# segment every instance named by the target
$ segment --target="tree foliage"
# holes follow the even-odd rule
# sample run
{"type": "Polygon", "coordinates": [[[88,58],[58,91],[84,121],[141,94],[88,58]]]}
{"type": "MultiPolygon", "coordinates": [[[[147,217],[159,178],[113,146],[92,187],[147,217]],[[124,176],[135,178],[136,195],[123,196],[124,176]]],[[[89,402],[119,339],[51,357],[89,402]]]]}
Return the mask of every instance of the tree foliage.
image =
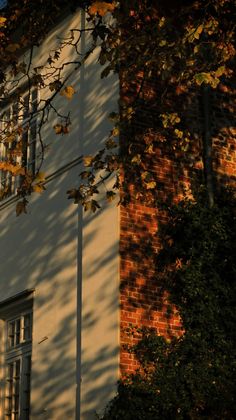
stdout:
{"type": "MultiPolygon", "coordinates": [[[[19,170],[24,181],[18,191],[19,198],[25,198],[34,191],[39,191],[36,179],[43,164],[46,139],[41,137],[41,129],[47,120],[50,112],[57,112],[59,122],[54,127],[56,136],[67,134],[70,129],[71,122],[68,114],[62,115],[54,108],[53,101],[58,94],[70,101],[75,89],[69,85],[63,71],[69,63],[57,64],[64,48],[70,44],[78,53],[73,71],[79,71],[80,67],[98,45],[100,49],[99,61],[103,67],[100,77],[107,77],[111,71],[119,73],[123,93],[120,102],[120,115],[111,113],[111,119],[114,123],[114,128],[109,135],[103,150],[98,151],[96,156],[86,156],[84,161],[86,170],[82,172],[80,188],[69,191],[69,197],[82,204],[86,208],[98,209],[99,205],[91,206],[91,200],[97,202],[96,196],[100,191],[99,186],[116,171],[117,179],[112,190],[107,192],[107,199],[111,201],[120,187],[120,167],[130,174],[130,179],[135,178],[140,180],[136,195],[150,203],[155,202],[158,182],[149,164],[157,147],[166,143],[171,152],[180,154],[193,160],[196,137],[186,117],[189,99],[205,86],[215,89],[221,84],[227,91],[232,75],[232,62],[235,52],[233,44],[234,29],[233,14],[233,4],[232,0],[184,1],[157,2],[132,0],[128,2],[69,0],[68,6],[72,12],[78,7],[84,8],[87,13],[88,29],[92,41],[82,58],[79,49],[82,32],[81,28],[72,29],[69,38],[62,40],[57,50],[50,52],[43,67],[33,68],[31,59],[33,52],[46,36],[51,27],[56,24],[65,10],[64,2],[60,0],[39,1],[25,0],[24,2],[12,1],[0,17],[1,57],[0,80],[1,84],[0,93],[1,103],[12,100],[12,94],[24,106],[20,101],[20,86],[24,81],[30,91],[35,85],[39,90],[49,86],[52,95],[45,101],[38,104],[37,110],[31,113],[32,119],[36,113],[39,120],[38,133],[41,146],[41,157],[35,174],[29,173],[26,166],[19,170]],[[155,122],[151,122],[147,128],[148,133],[137,140],[132,129],[141,111],[149,108],[155,113],[155,122]],[[126,138],[122,153],[117,153],[117,137],[121,133],[126,138]],[[27,50],[31,51],[27,62],[23,60],[21,52],[27,50]],[[96,173],[102,170],[103,174],[97,183],[96,173]],[[109,15],[113,15],[114,20],[107,19],[109,15]],[[9,86],[9,74],[12,82],[9,86]],[[33,183],[37,184],[33,189],[33,183]]],[[[20,154],[23,130],[20,126],[15,130],[14,118],[8,120],[1,134],[0,140],[11,152],[1,165],[1,170],[16,176],[18,169],[14,163],[16,153],[20,154]]],[[[205,160],[207,171],[212,171],[211,163],[205,160]]],[[[7,196],[8,191],[2,191],[2,197],[7,196]]],[[[201,152],[204,159],[204,146],[201,152]]],[[[121,199],[125,201],[125,193],[121,199]]]]}

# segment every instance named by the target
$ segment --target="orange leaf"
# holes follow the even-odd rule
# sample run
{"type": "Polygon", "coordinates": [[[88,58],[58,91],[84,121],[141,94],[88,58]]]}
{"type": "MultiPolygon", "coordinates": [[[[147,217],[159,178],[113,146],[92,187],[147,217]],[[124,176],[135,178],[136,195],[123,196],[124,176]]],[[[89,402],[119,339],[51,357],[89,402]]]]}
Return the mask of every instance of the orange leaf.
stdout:
{"type": "Polygon", "coordinates": [[[58,136],[58,134],[62,134],[63,132],[63,126],[61,124],[57,124],[53,127],[55,132],[58,136]]]}
{"type": "Polygon", "coordinates": [[[32,187],[34,192],[38,193],[42,193],[45,189],[45,188],[42,183],[38,183],[38,184],[33,185],[33,187],[32,187]]]}
{"type": "Polygon", "coordinates": [[[94,15],[97,14],[101,16],[103,16],[109,12],[113,12],[115,8],[116,7],[114,3],[110,3],[97,1],[90,6],[88,11],[90,15],[94,15]]]}
{"type": "Polygon", "coordinates": [[[72,98],[75,93],[75,91],[73,87],[72,86],[68,86],[64,88],[60,93],[60,95],[66,97],[66,99],[71,100],[72,98]]]}

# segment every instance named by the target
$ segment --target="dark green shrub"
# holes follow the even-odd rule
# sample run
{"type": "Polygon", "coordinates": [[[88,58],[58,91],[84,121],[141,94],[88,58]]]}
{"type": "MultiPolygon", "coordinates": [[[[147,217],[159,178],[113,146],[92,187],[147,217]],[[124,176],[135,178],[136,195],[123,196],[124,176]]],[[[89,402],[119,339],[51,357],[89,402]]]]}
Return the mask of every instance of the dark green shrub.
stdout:
{"type": "MultiPolygon", "coordinates": [[[[181,419],[236,419],[235,386],[235,301],[236,257],[235,201],[227,196],[210,209],[207,205],[204,197],[199,197],[198,202],[185,201],[170,209],[170,222],[161,229],[164,246],[157,259],[157,273],[166,273],[163,289],[169,292],[170,300],[179,310],[185,331],[183,337],[166,342],[164,338],[143,330],[143,338],[132,350],[140,361],[142,369],[125,382],[119,384],[117,395],[110,403],[103,418],[105,420],[122,419],[128,420],[181,419]],[[179,267],[171,271],[165,269],[179,259],[179,267]]],[[[157,281],[161,281],[157,274],[157,281]]]]}

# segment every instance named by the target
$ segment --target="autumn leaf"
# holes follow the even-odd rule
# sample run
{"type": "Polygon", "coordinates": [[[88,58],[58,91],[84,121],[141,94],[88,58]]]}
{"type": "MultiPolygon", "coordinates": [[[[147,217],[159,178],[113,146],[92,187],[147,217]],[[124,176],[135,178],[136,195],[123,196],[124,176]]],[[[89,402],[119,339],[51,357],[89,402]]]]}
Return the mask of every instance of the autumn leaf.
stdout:
{"type": "Polygon", "coordinates": [[[17,166],[13,166],[12,171],[11,171],[13,175],[18,176],[16,175],[20,175],[24,176],[25,174],[25,168],[20,166],[21,165],[15,165],[17,166]]]}
{"type": "Polygon", "coordinates": [[[0,17],[0,27],[4,27],[7,19],[4,17],[0,17]]]}
{"type": "Polygon", "coordinates": [[[153,148],[154,147],[152,143],[148,145],[145,150],[145,153],[150,154],[155,154],[155,152],[153,148]]]}
{"type": "MultiPolygon", "coordinates": [[[[216,88],[218,85],[220,81],[220,80],[213,71],[211,75],[211,73],[203,72],[201,73],[199,73],[194,76],[195,82],[198,86],[200,86],[204,83],[209,85],[213,88],[216,88]]],[[[222,72],[221,74],[223,74],[222,72]]]]}
{"type": "Polygon", "coordinates": [[[114,3],[110,3],[97,1],[90,6],[88,10],[89,14],[93,16],[93,15],[97,14],[102,17],[103,16],[109,12],[113,12],[115,8],[116,7],[114,3]]]}
{"type": "Polygon", "coordinates": [[[147,171],[144,171],[141,175],[142,180],[146,180],[150,175],[147,171]]]}
{"type": "Polygon", "coordinates": [[[154,189],[156,186],[156,182],[155,181],[151,181],[147,183],[146,184],[146,188],[149,189],[154,189]]]}
{"type": "Polygon", "coordinates": [[[199,26],[194,28],[195,27],[189,26],[186,28],[187,32],[187,38],[188,42],[192,43],[193,42],[196,40],[199,40],[200,36],[203,31],[203,26],[201,23],[199,26]]]}
{"type": "Polygon", "coordinates": [[[63,130],[63,126],[59,124],[57,124],[53,127],[55,132],[58,136],[58,134],[62,134],[63,130]]]}
{"type": "Polygon", "coordinates": [[[180,118],[177,113],[168,113],[166,114],[161,114],[162,122],[164,128],[171,127],[181,122],[180,118]]]}
{"type": "Polygon", "coordinates": [[[111,135],[115,137],[119,136],[119,131],[120,133],[119,127],[115,127],[112,131],[111,135]]]}
{"type": "Polygon", "coordinates": [[[42,193],[45,189],[44,185],[42,184],[44,183],[38,183],[34,185],[33,184],[32,188],[34,192],[38,193],[42,193]]]}
{"type": "Polygon", "coordinates": [[[138,154],[136,155],[132,158],[131,163],[133,163],[140,164],[141,162],[141,156],[142,155],[138,154]]]}
{"type": "Polygon", "coordinates": [[[68,125],[57,124],[53,127],[55,132],[58,135],[63,134],[61,135],[66,134],[70,133],[69,132],[69,128],[68,125]]]}
{"type": "Polygon", "coordinates": [[[71,100],[73,96],[75,93],[75,91],[73,87],[72,86],[68,86],[64,88],[60,93],[60,95],[65,97],[66,99],[71,100]]]}
{"type": "Polygon", "coordinates": [[[183,131],[176,129],[174,131],[175,135],[179,138],[182,138],[183,136],[183,131]]]}
{"type": "Polygon", "coordinates": [[[0,162],[0,170],[11,172],[13,176],[20,175],[25,175],[25,168],[22,167],[18,164],[12,164],[11,162],[7,161],[2,161],[4,162],[0,162]]]}
{"type": "Polygon", "coordinates": [[[92,165],[93,160],[93,156],[84,156],[83,158],[84,166],[88,167],[92,165]]]}
{"type": "Polygon", "coordinates": [[[37,175],[35,180],[37,181],[44,182],[45,182],[45,173],[43,172],[39,172],[37,175]]]}
{"type": "Polygon", "coordinates": [[[220,66],[214,73],[214,74],[217,78],[222,76],[222,75],[226,73],[226,69],[225,66],[220,66]]]}
{"type": "Polygon", "coordinates": [[[201,25],[203,24],[199,25],[194,33],[194,37],[195,39],[199,39],[200,36],[203,30],[203,25],[201,25]]]}
{"type": "Polygon", "coordinates": [[[165,17],[162,17],[160,20],[158,25],[160,28],[164,26],[165,25],[165,21],[166,21],[165,17]]]}

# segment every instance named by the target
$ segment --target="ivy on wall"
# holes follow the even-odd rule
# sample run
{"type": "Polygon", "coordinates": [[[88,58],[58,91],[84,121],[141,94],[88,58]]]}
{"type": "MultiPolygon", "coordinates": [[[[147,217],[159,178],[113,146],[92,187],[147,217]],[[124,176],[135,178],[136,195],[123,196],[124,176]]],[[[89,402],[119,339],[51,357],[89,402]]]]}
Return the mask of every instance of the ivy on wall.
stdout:
{"type": "Polygon", "coordinates": [[[185,200],[169,209],[170,222],[162,226],[161,233],[163,247],[157,258],[158,285],[162,280],[163,292],[168,291],[170,302],[178,308],[183,323],[184,333],[180,338],[173,337],[165,338],[147,329],[139,330],[143,338],[129,350],[136,355],[141,367],[132,375],[119,384],[117,396],[108,404],[103,420],[123,419],[127,420],[140,419],[150,420],[163,419],[234,419],[236,414],[235,393],[235,313],[234,309],[236,268],[235,258],[236,244],[236,228],[235,200],[227,193],[220,196],[213,208],[209,208],[205,195],[201,192],[196,201],[185,200]]]}

